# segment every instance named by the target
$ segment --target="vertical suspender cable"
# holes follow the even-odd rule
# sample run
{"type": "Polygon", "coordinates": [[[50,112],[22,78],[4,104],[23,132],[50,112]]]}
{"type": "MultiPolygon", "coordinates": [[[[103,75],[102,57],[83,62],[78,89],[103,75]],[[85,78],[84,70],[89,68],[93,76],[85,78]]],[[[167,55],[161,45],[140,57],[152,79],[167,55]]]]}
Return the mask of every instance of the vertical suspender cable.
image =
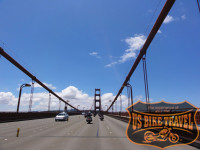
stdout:
{"type": "Polygon", "coordinates": [[[120,114],[122,111],[122,104],[121,93],[120,96],[120,114]]]}
{"type": "Polygon", "coordinates": [[[109,110],[112,106],[122,91],[126,85],[126,84],[130,79],[133,73],[137,67],[143,56],[146,52],[149,46],[154,38],[156,34],[163,22],[173,5],[175,1],[176,0],[167,0],[156,21],[151,31],[139,53],[133,65],[121,87],[111,104],[108,108],[107,111],[109,111],[109,110]]]}
{"type": "Polygon", "coordinates": [[[35,81],[33,80],[32,79],[31,92],[29,104],[29,110],[27,111],[31,112],[32,105],[33,97],[34,89],[34,85],[35,81]]]}
{"type": "Polygon", "coordinates": [[[117,100],[115,103],[115,112],[117,112],[117,100]]]}
{"type": "Polygon", "coordinates": [[[126,87],[127,85],[127,91],[128,103],[128,108],[130,105],[130,89],[128,85],[130,83],[127,83],[126,87]]]}
{"type": "MultiPolygon", "coordinates": [[[[132,87],[130,83],[128,81],[126,85],[127,89],[128,101],[128,107],[131,105],[133,105],[133,98],[132,87]]],[[[132,109],[133,111],[133,106],[132,109]]]]}
{"type": "Polygon", "coordinates": [[[133,98],[132,87],[130,83],[128,81],[126,85],[127,89],[128,101],[128,107],[131,105],[133,105],[133,98]]]}
{"type": "Polygon", "coordinates": [[[132,108],[131,106],[131,112],[133,112],[133,97],[132,86],[130,84],[131,96],[131,104],[132,108]]]}
{"type": "Polygon", "coordinates": [[[50,107],[51,99],[51,93],[49,93],[49,98],[48,107],[48,111],[50,111],[50,107]]]}
{"type": "Polygon", "coordinates": [[[149,111],[149,106],[148,108],[149,102],[149,95],[148,80],[147,74],[146,59],[146,54],[145,54],[142,59],[143,61],[143,67],[144,79],[145,93],[146,100],[147,106],[147,111],[149,111]]]}

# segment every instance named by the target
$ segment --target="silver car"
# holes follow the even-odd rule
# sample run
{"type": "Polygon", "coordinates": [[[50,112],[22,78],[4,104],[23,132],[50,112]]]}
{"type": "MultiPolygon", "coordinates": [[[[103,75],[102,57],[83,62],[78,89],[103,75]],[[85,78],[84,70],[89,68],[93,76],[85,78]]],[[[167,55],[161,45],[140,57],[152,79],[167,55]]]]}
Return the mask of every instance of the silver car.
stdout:
{"type": "Polygon", "coordinates": [[[67,120],[68,122],[69,116],[67,113],[63,112],[61,113],[60,113],[55,117],[55,121],[66,121],[67,120]]]}

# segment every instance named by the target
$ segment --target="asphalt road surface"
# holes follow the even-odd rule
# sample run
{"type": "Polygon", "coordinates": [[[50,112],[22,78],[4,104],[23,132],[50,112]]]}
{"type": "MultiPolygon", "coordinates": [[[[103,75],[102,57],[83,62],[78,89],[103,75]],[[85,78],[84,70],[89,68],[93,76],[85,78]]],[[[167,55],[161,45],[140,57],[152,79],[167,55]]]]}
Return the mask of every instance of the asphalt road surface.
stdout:
{"type": "MultiPolygon", "coordinates": [[[[126,137],[126,129],[127,123],[105,116],[104,121],[100,121],[98,116],[93,117],[93,124],[87,124],[83,116],[70,116],[69,121],[61,122],[55,122],[54,118],[33,120],[16,122],[4,123],[0,123],[0,150],[141,150],[161,150],[154,147],[134,144],[129,141],[126,137]],[[16,138],[17,128],[21,128],[20,129],[19,137],[16,138]]],[[[169,150],[194,150],[198,149],[189,145],[184,145],[182,146],[176,146],[166,149],[169,150]]]]}

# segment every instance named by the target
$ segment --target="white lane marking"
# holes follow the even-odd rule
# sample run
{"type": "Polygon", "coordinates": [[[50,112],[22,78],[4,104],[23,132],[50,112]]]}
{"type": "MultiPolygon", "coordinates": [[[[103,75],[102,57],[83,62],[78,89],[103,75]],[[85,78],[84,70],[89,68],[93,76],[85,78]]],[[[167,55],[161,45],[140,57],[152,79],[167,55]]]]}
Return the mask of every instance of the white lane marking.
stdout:
{"type": "Polygon", "coordinates": [[[6,141],[7,141],[7,139],[3,139],[6,141]]]}

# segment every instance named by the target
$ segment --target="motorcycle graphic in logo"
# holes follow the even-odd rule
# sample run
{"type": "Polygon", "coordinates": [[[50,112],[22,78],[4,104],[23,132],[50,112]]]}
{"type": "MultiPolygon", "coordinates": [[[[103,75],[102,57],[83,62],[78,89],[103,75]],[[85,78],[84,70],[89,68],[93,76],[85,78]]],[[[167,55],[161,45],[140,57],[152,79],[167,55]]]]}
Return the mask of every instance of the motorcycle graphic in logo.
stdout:
{"type": "Polygon", "coordinates": [[[126,132],[127,138],[132,142],[136,144],[140,144],[144,145],[153,146],[160,148],[164,148],[172,146],[189,144],[193,142],[197,139],[199,135],[199,131],[198,127],[196,123],[195,117],[198,110],[195,106],[186,101],[179,103],[168,103],[163,101],[156,103],[146,103],[139,101],[127,108],[130,117],[126,132]]]}
{"type": "Polygon", "coordinates": [[[171,128],[164,127],[164,129],[163,129],[158,133],[160,134],[155,134],[155,133],[150,131],[146,131],[144,135],[144,139],[146,143],[150,143],[154,141],[167,141],[165,140],[169,139],[169,141],[173,143],[177,143],[179,139],[179,138],[178,134],[175,134],[171,133],[171,128]]]}

